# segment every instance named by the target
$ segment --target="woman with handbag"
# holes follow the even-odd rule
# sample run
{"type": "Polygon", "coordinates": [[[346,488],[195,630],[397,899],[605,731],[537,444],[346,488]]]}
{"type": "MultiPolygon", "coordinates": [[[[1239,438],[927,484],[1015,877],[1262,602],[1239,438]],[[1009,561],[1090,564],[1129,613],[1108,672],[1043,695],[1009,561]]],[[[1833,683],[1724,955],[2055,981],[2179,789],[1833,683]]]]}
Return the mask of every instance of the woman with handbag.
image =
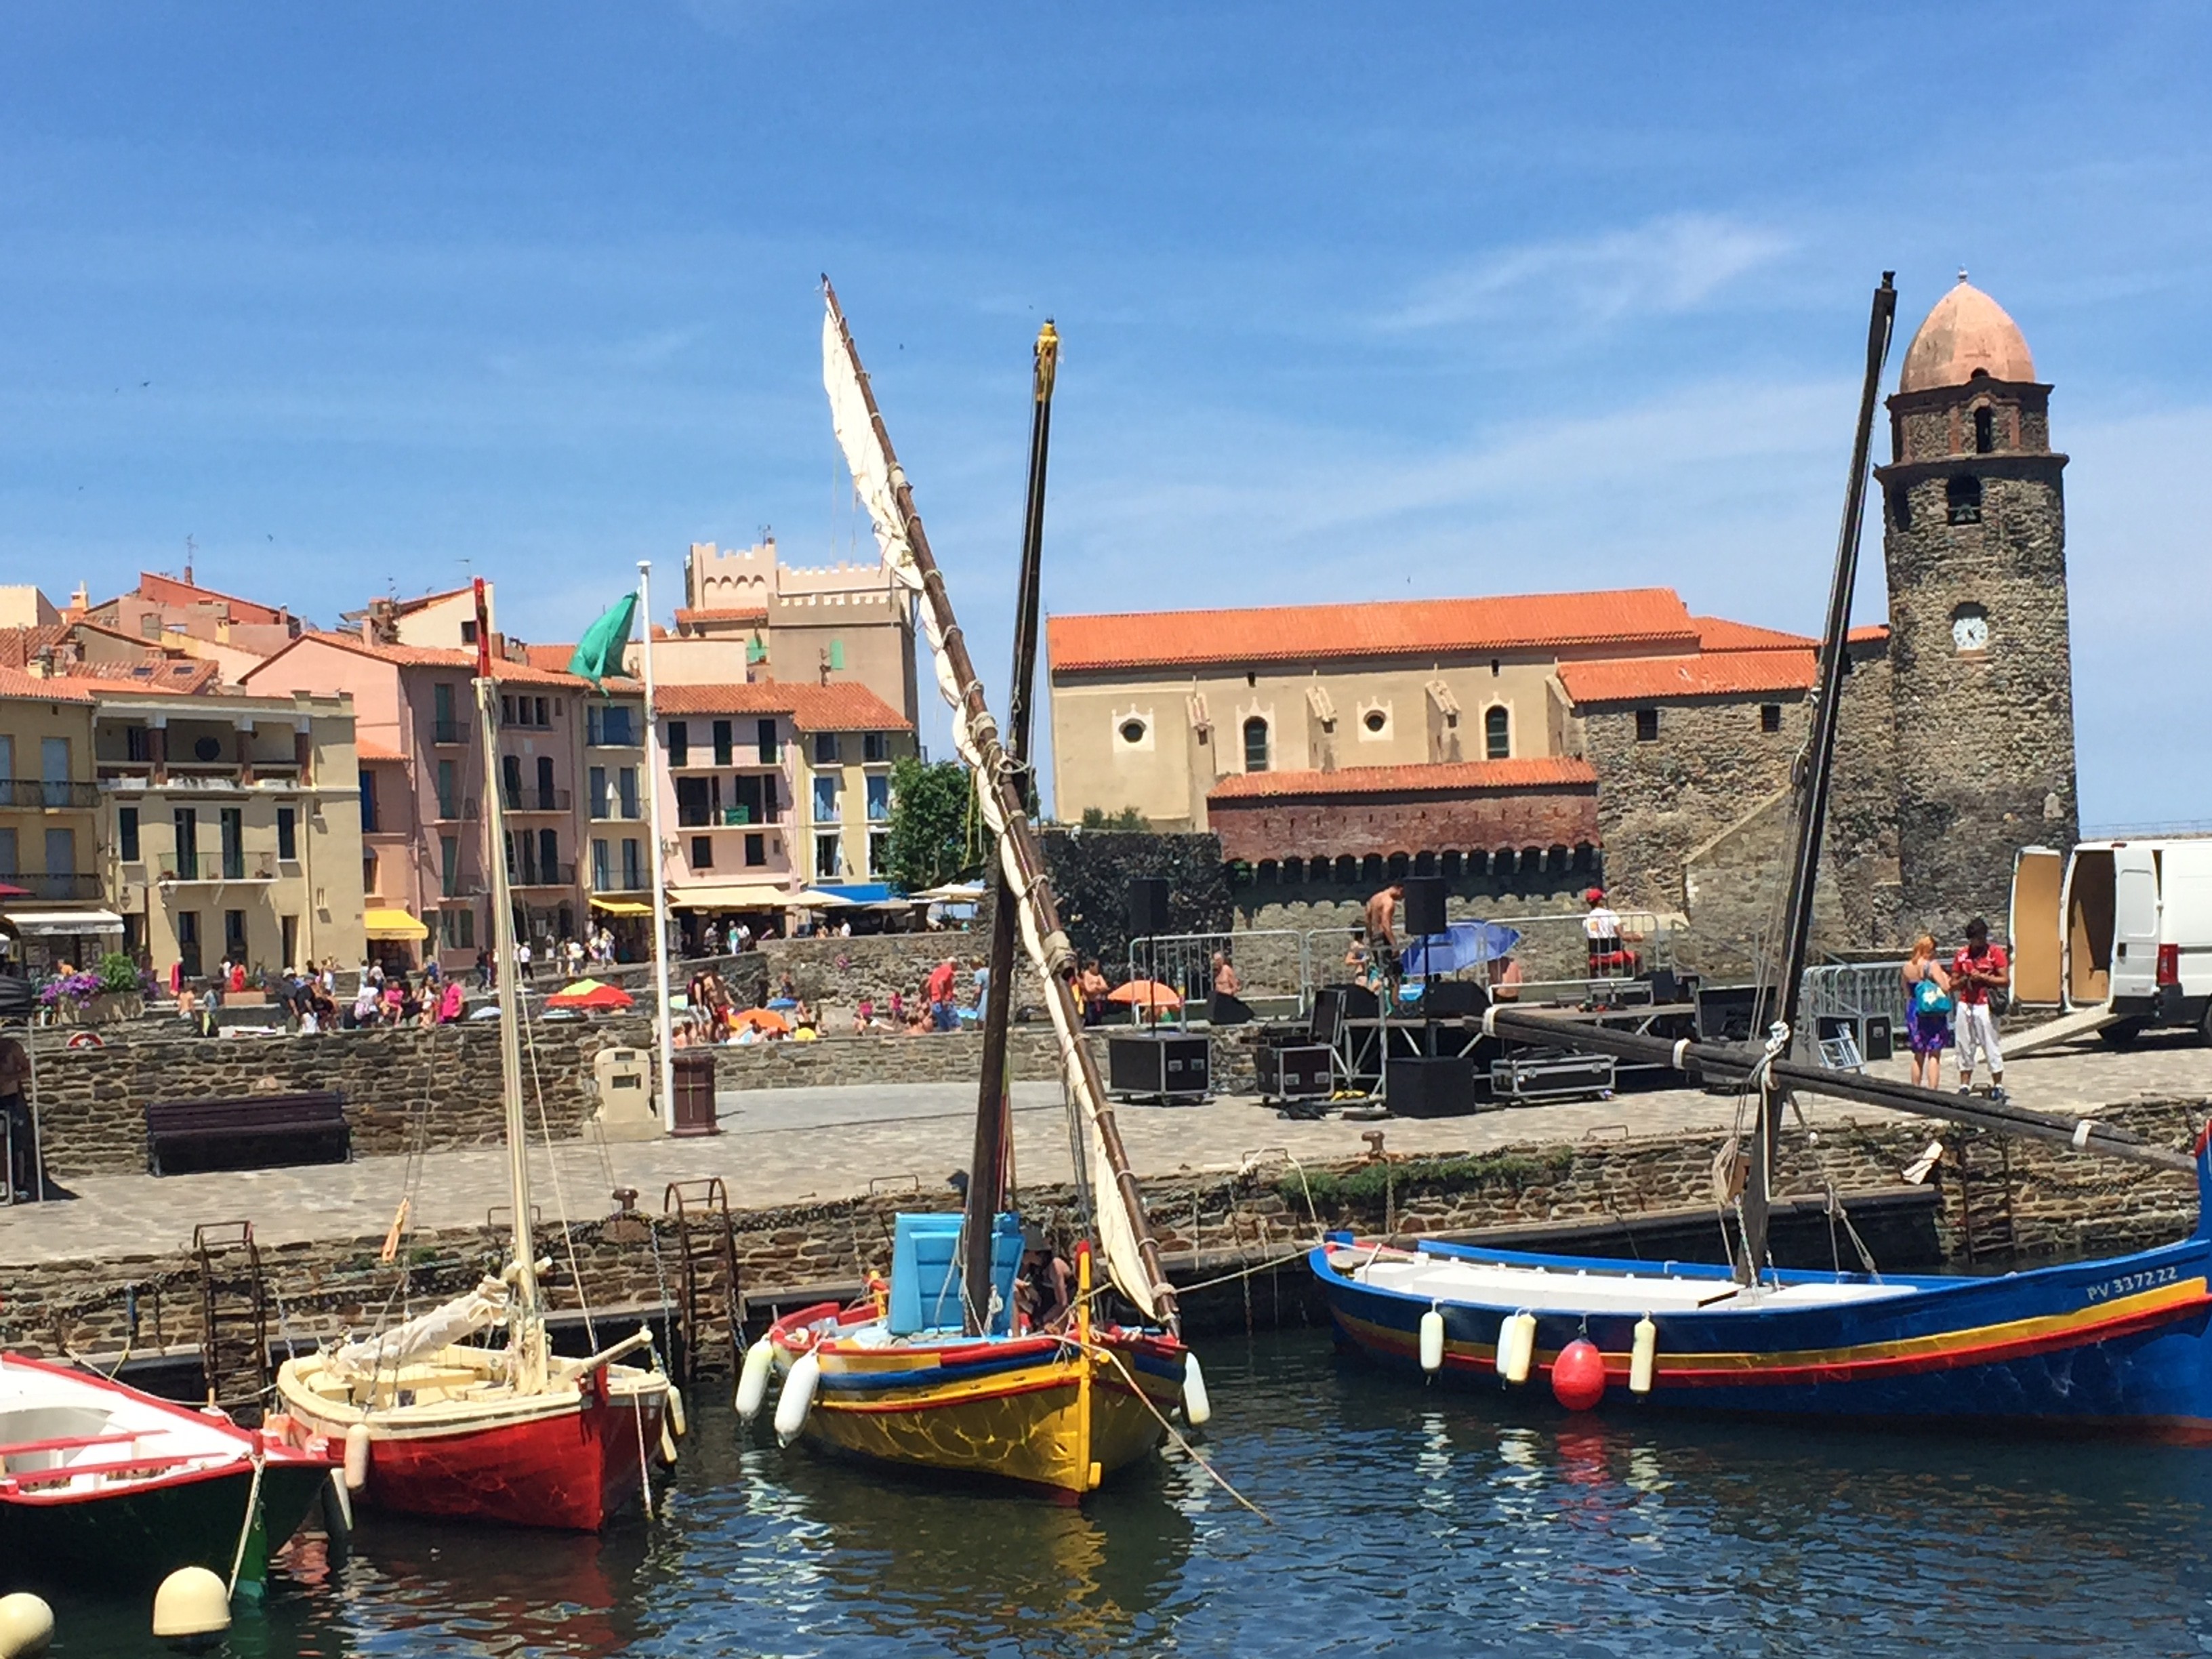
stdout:
{"type": "Polygon", "coordinates": [[[1901,970],[1908,1006],[1907,1033],[1912,1056],[1912,1084],[1940,1090],[1942,1053],[1952,1042],[1953,1001],[1949,975],[1935,959],[1936,947],[1932,937],[1923,934],[1915,943],[1911,956],[1901,970]]]}

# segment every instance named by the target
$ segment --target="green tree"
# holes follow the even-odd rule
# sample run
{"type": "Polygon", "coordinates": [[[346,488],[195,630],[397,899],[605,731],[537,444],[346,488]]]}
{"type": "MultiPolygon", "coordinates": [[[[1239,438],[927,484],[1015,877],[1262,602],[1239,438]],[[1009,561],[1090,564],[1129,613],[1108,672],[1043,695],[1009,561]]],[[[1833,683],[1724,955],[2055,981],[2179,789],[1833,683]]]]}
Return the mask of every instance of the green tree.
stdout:
{"type": "Polygon", "coordinates": [[[1086,830],[1126,833],[1148,833],[1152,827],[1148,819],[1134,806],[1126,806],[1111,816],[1096,805],[1085,808],[1081,819],[1081,827],[1086,830]]]}
{"type": "Polygon", "coordinates": [[[927,763],[910,755],[899,759],[893,767],[888,852],[889,875],[909,893],[975,875],[985,863],[980,829],[972,809],[970,774],[957,762],[927,763]]]}

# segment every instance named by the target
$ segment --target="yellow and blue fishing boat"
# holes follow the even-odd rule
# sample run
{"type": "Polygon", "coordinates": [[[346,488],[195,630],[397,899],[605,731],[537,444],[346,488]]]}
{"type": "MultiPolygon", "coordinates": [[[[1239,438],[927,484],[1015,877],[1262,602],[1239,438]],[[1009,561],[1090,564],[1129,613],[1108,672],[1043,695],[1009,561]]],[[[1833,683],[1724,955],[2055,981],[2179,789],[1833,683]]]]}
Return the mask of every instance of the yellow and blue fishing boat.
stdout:
{"type": "MultiPolygon", "coordinates": [[[[1189,1355],[1171,1334],[1091,1322],[1089,1249],[1079,1251],[1074,1316],[1064,1330],[1013,1329],[1019,1319],[1002,1315],[981,1337],[966,1334],[959,1300],[959,1215],[902,1214],[895,1222],[893,1270],[888,1290],[848,1308],[826,1303],[797,1311],[775,1324],[766,1340],[782,1383],[776,1416],[780,1438],[914,1468],[992,1476],[1072,1498],[1097,1487],[1106,1475],[1153,1452],[1182,1400],[1189,1355]]],[[[1010,1214],[994,1237],[994,1305],[1011,1310],[1022,1234],[1010,1214]]]]}
{"type": "Polygon", "coordinates": [[[1073,1499],[1159,1446],[1177,1409],[1195,1426],[1210,1414],[1200,1370],[1176,1335],[1177,1310],[1095,1061],[1085,1042],[1073,984],[1076,963],[1028,817],[1024,764],[1036,652],[1045,456],[1058,337],[1048,321],[1037,340],[1028,517],[1007,735],[1000,737],[836,296],[825,282],[824,375],[837,437],[893,576],[914,592],[953,721],[955,744],[976,777],[979,813],[996,839],[996,906],[974,1147],[964,1213],[897,1215],[889,1282],[849,1308],[825,1303],[787,1316],[749,1351],[737,1394],[739,1415],[750,1420],[777,1377],[776,1431],[786,1446],[797,1440],[920,1471],[986,1476],[1073,1499]],[[1018,1217],[1007,1212],[1009,1126],[1005,1058],[1016,949],[1027,951],[1058,1045],[1076,1135],[1098,1176],[1090,1221],[1111,1290],[1145,1324],[1128,1327],[1102,1317],[1088,1240],[1078,1248],[1073,1297],[1042,1326],[1032,1326],[1016,1293],[1025,1242],[1018,1217]]]}

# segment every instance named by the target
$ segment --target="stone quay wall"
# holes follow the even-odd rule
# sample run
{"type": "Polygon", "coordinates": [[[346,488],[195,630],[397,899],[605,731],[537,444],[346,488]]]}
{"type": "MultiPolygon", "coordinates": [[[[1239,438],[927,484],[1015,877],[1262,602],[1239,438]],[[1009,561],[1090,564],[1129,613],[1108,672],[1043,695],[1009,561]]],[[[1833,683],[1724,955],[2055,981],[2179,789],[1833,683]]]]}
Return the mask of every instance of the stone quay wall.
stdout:
{"type": "MultiPolygon", "coordinates": [[[[331,1090],[343,1093],[356,1157],[497,1144],[502,1132],[497,1027],[488,1022],[443,1027],[248,1039],[143,1036],[97,1049],[41,1053],[37,1093],[43,1147],[49,1172],[64,1183],[78,1176],[143,1172],[147,1167],[144,1109],[148,1103],[331,1090]]],[[[717,1090],[974,1082],[981,1073],[981,1036],[963,1031],[921,1035],[830,1035],[817,1042],[724,1045],[714,1049],[717,1090]]],[[[606,1046],[651,1048],[651,1022],[639,1015],[573,1024],[531,1023],[524,1069],[541,1083],[547,1120],[555,1139],[575,1139],[597,1104],[592,1058],[606,1046]]],[[[1038,1018],[1014,1024],[1009,1034],[1008,1067],[1015,1081],[1054,1082],[1061,1075],[1052,1027],[1038,1018]]],[[[1214,1032],[1215,1091],[1248,1094],[1256,1086],[1251,1027],[1214,1032]]],[[[1103,1074],[1106,1062],[1103,1032],[1092,1032],[1089,1044],[1103,1074]]]]}
{"type": "MultiPolygon", "coordinates": [[[[1524,1145],[1478,1155],[1384,1157],[1301,1168],[1279,1160],[1149,1181],[1146,1201],[1164,1254],[1183,1282],[1289,1261],[1328,1227],[1419,1237],[1541,1224],[1601,1223],[1659,1212],[1711,1212],[1709,1136],[1524,1145]]],[[[2197,1195],[2190,1176],[2078,1155],[2044,1143],[1995,1139],[1943,1125],[1903,1121],[1785,1135],[1784,1196],[1900,1191],[1900,1170],[1937,1138],[1947,1149],[1935,1172],[1937,1244],[1944,1258],[1988,1268],[2124,1253],[2185,1237],[2197,1221],[2197,1195]],[[2009,1219],[2009,1241],[1992,1250],[1990,1221],[2002,1212],[2009,1219]]],[[[0,1347],[86,1353],[198,1344],[201,1335],[200,1270],[181,1243],[168,1250],[12,1268],[0,1305],[0,1347]]],[[[264,1251],[272,1338],[301,1342],[424,1309],[499,1267],[505,1242],[474,1228],[409,1235],[392,1263],[380,1261],[380,1237],[310,1242],[264,1251]]],[[[917,1188],[842,1200],[739,1212],[732,1215],[742,1288],[757,1303],[845,1294],[889,1264],[893,1216],[901,1210],[951,1210],[952,1192],[917,1188]]],[[[554,1260],[547,1294],[556,1312],[578,1305],[578,1284],[595,1308],[653,1311],[679,1294],[679,1241],[672,1218],[630,1212],[539,1231],[538,1254],[554,1260]]],[[[2175,1099],[2116,1106],[2104,1116],[2163,1145],[2186,1146],[2211,1102],[2175,1099]]],[[[1076,1232],[1075,1194],[1066,1186],[1024,1189],[1023,1212],[1064,1243],[1076,1232]]],[[[1848,1236],[1838,1236],[1837,1251],[1847,1268],[1858,1266],[1848,1236]]],[[[1598,1231],[1585,1247],[1613,1249],[1598,1231]]]]}
{"type": "MultiPolygon", "coordinates": [[[[142,1171],[146,1168],[144,1107],[153,1103],[332,1090],[343,1092],[356,1155],[401,1153],[418,1145],[434,1151],[495,1143],[502,1133],[497,1024],[485,1022],[293,1037],[215,1039],[183,1036],[133,1036],[100,1048],[40,1053],[37,1085],[41,1142],[47,1166],[56,1177],[142,1171]]],[[[602,1047],[650,1045],[650,1022],[635,1017],[574,1024],[529,1023],[524,1066],[541,1081],[547,1120],[556,1139],[577,1136],[592,1106],[592,1057],[602,1047]]]]}

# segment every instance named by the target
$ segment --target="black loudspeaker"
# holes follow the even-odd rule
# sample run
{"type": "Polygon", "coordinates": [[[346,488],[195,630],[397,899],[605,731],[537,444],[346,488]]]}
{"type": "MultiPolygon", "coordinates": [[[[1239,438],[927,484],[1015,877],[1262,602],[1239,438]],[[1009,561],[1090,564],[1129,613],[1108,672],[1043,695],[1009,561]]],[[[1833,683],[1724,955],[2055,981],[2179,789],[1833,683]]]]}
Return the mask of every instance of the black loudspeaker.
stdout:
{"type": "Polygon", "coordinates": [[[1354,984],[1324,985],[1316,991],[1310,1029],[1313,1042],[1333,1044],[1341,1033],[1343,1022],[1347,1018],[1373,1018],[1379,1013],[1380,1004],[1374,992],[1364,986],[1354,984]]]}
{"type": "Polygon", "coordinates": [[[1128,901],[1128,934],[1132,939],[1158,937],[1169,932],[1169,881],[1163,878],[1135,878],[1130,881],[1128,901]]]}
{"type": "Polygon", "coordinates": [[[1696,994],[1695,1030],[1700,1042],[1765,1042],[1775,1005],[1773,988],[1748,986],[1700,986],[1696,994]]]}
{"type": "Polygon", "coordinates": [[[1108,1037],[1109,1091],[1114,1094],[1164,1101],[1204,1099],[1210,1091],[1210,1042],[1203,1036],[1113,1034],[1108,1037]]]}
{"type": "Polygon", "coordinates": [[[1403,900],[1406,919],[1406,937],[1410,939],[1445,933],[1448,926],[1445,915],[1446,884],[1441,876],[1413,876],[1405,878],[1403,900]]]}
{"type": "Polygon", "coordinates": [[[1476,1110],[1474,1066],[1471,1057],[1463,1055],[1407,1059],[1392,1058],[1387,1074],[1387,1103],[1392,1116],[1434,1117],[1468,1114],[1476,1110]]]}
{"type": "Polygon", "coordinates": [[[1474,1016],[1482,1013],[1489,1005],[1489,993],[1480,982],[1471,980],[1431,981],[1425,987],[1417,1011],[1425,1017],[1438,1018],[1474,1016]]]}
{"type": "Polygon", "coordinates": [[[1869,1062],[1892,1059],[1894,1050],[1894,1037],[1892,1018],[1886,1015],[1869,1015],[1862,1020],[1862,1056],[1869,1062]]]}

